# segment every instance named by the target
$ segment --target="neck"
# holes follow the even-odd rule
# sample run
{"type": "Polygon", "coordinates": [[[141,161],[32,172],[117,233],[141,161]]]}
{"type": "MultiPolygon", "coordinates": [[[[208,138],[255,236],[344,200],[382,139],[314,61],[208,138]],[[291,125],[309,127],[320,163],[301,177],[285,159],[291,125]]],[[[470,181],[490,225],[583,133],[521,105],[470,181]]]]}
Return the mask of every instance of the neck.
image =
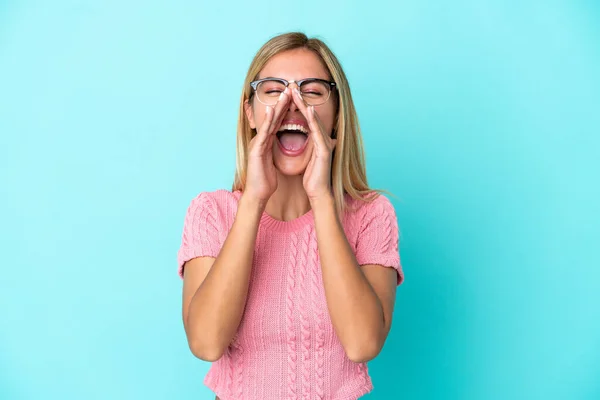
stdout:
{"type": "Polygon", "coordinates": [[[303,186],[303,175],[291,176],[285,176],[278,172],[278,187],[267,203],[265,210],[270,216],[278,220],[285,221],[289,221],[297,218],[307,213],[310,209],[310,203],[303,186]]]}

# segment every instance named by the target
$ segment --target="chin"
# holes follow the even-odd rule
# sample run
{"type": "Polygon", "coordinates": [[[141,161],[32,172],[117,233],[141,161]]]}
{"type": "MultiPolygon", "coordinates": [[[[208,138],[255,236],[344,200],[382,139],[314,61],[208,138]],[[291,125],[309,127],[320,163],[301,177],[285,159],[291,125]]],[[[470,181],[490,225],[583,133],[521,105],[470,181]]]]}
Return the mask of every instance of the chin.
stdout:
{"type": "Polygon", "coordinates": [[[307,167],[307,163],[303,162],[294,161],[280,160],[275,160],[274,164],[276,168],[282,175],[287,176],[294,176],[303,175],[307,167]]]}
{"type": "Polygon", "coordinates": [[[273,152],[273,160],[276,168],[283,176],[294,176],[303,175],[308,165],[312,148],[311,146],[306,146],[300,154],[293,156],[287,155],[278,147],[274,147],[273,152]]]}

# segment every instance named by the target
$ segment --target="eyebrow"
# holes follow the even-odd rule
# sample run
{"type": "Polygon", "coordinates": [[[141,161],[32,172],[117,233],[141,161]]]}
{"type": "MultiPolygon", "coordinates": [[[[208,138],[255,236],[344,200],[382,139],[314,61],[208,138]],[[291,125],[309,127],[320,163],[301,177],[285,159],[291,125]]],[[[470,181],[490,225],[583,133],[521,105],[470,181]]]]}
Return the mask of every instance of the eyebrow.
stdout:
{"type": "MultiPolygon", "coordinates": [[[[267,79],[282,79],[288,81],[287,79],[278,77],[270,76],[262,78],[260,76],[256,78],[256,80],[267,79]]],[[[328,81],[331,79],[329,78],[310,77],[306,78],[298,79],[294,80],[296,81],[310,79],[320,79],[328,81]]]]}

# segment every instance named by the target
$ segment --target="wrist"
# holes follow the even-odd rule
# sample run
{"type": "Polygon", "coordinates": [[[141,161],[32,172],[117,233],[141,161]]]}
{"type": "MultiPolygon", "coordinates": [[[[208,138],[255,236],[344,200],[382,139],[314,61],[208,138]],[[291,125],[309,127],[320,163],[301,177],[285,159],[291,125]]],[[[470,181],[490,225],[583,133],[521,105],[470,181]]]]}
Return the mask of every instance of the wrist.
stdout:
{"type": "Polygon", "coordinates": [[[309,199],[311,206],[315,213],[321,210],[326,210],[335,209],[335,200],[331,192],[323,195],[309,199]]]}
{"type": "Polygon", "coordinates": [[[253,196],[249,195],[243,192],[239,202],[238,209],[242,209],[247,210],[254,213],[262,214],[266,207],[267,201],[259,199],[253,196]]]}

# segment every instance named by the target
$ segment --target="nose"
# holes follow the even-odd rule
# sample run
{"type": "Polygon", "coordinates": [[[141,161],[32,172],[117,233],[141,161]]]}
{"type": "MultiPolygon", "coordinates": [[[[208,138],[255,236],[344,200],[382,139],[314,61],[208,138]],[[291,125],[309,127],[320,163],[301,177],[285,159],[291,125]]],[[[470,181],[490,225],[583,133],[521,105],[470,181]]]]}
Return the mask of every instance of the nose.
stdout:
{"type": "Polygon", "coordinates": [[[299,86],[294,82],[290,82],[289,86],[288,87],[290,91],[290,95],[291,97],[289,105],[289,111],[292,112],[298,111],[299,109],[294,100],[294,94],[291,92],[297,89],[299,89],[299,86]]]}
{"type": "Polygon", "coordinates": [[[293,98],[291,98],[289,104],[289,111],[292,112],[298,111],[299,109],[293,98]]]}

